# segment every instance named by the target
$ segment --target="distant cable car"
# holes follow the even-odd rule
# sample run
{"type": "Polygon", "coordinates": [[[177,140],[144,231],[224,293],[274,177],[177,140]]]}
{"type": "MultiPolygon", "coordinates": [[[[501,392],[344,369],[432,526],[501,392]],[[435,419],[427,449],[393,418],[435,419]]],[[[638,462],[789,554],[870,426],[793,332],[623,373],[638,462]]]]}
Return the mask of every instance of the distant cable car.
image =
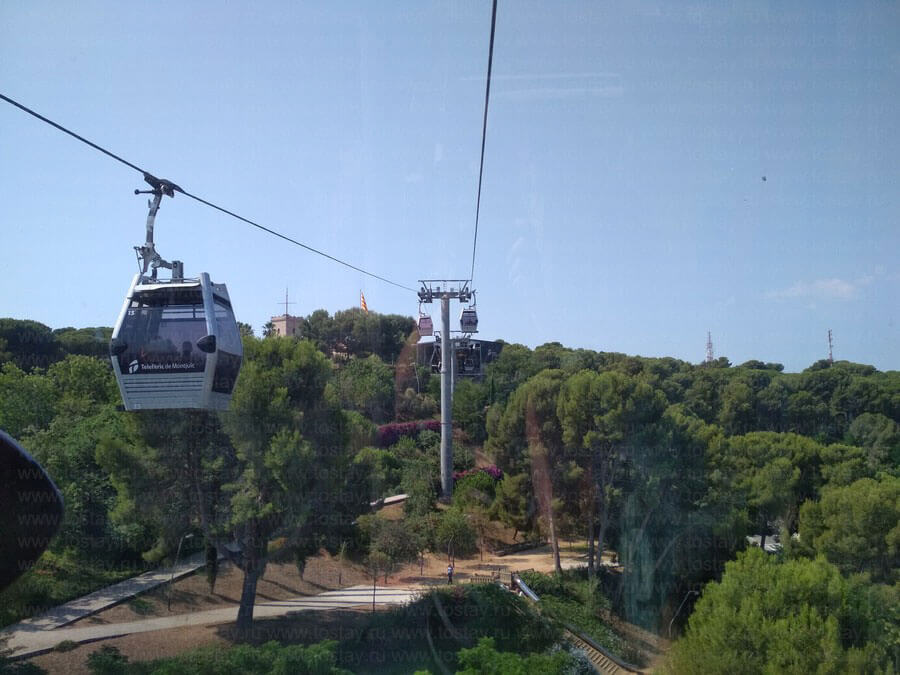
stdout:
{"type": "Polygon", "coordinates": [[[431,371],[438,374],[441,370],[442,362],[442,354],[441,339],[440,335],[435,335],[435,339],[432,345],[431,359],[430,361],[431,371]]]}
{"type": "Polygon", "coordinates": [[[460,330],[464,333],[477,333],[478,321],[476,306],[475,292],[471,291],[471,298],[472,302],[469,306],[462,309],[460,315],[460,330]]]}
{"type": "Polygon", "coordinates": [[[435,342],[433,348],[432,353],[431,364],[430,362],[432,373],[439,373],[441,370],[441,348],[439,343],[435,342]]]}
{"type": "Polygon", "coordinates": [[[422,312],[421,303],[420,303],[418,320],[417,321],[417,329],[420,337],[425,336],[425,337],[433,335],[433,323],[432,319],[429,315],[422,312]]]}
{"type": "Polygon", "coordinates": [[[113,368],[126,410],[195,408],[227,410],[242,361],[242,344],[226,286],[213,283],[206,272],[196,279],[183,278],[183,262],[165,262],[156,251],[153,241],[154,220],[163,195],[173,196],[176,185],[145,174],[145,179],[154,189],[144,192],[154,195],[147,221],[147,239],[143,247],[135,247],[143,267],[133,280],[112,334],[110,352],[113,368]],[[156,279],[159,266],[172,270],[171,280],[156,279]]]}
{"type": "Polygon", "coordinates": [[[471,307],[463,308],[460,315],[460,330],[464,333],[477,333],[478,319],[476,310],[474,306],[471,307]]]}
{"type": "Polygon", "coordinates": [[[464,339],[460,339],[456,353],[457,365],[457,373],[461,375],[469,375],[476,376],[480,374],[480,366],[481,362],[480,355],[480,346],[475,343],[464,339]]]}

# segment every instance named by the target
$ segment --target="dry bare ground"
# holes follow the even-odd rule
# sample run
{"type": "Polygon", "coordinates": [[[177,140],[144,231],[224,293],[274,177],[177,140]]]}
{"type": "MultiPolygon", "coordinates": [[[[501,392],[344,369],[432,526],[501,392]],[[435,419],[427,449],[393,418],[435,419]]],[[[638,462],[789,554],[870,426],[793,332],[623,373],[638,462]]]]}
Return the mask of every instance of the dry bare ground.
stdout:
{"type": "MultiPolygon", "coordinates": [[[[210,595],[204,570],[176,582],[171,589],[171,609],[167,608],[169,588],[165,586],[70,625],[115,624],[174,614],[180,614],[238,605],[243,574],[230,564],[222,563],[214,591],[210,595]]],[[[70,652],[49,652],[29,660],[51,673],[88,673],[86,662],[88,655],[106,645],[113,645],[133,662],[174,656],[192,648],[218,644],[233,644],[232,623],[165,630],[118,637],[81,645],[70,652]]],[[[295,565],[287,563],[270,563],[258,585],[257,602],[288,599],[353,585],[372,583],[372,579],[360,566],[338,560],[324,552],[308,561],[302,577],[295,565]]],[[[259,632],[254,641],[262,642],[273,639],[304,643],[314,643],[328,638],[339,639],[349,637],[360,623],[361,615],[372,610],[369,606],[351,610],[333,610],[302,613],[289,618],[258,621],[259,632]]],[[[509,572],[520,570],[553,571],[553,560],[549,547],[545,547],[500,558],[486,551],[483,561],[478,554],[468,559],[455,559],[455,583],[467,583],[473,576],[500,572],[506,579],[509,572]]],[[[422,567],[416,563],[405,565],[387,579],[387,585],[422,586],[446,584],[447,557],[427,554],[422,567]]],[[[495,524],[489,538],[493,548],[512,541],[512,533],[495,524]]],[[[402,517],[402,505],[384,508],[382,515],[393,518],[402,517]]],[[[565,557],[572,558],[577,555],[564,544],[561,548],[565,557]]],[[[380,577],[377,584],[385,586],[385,579],[380,577]]]]}

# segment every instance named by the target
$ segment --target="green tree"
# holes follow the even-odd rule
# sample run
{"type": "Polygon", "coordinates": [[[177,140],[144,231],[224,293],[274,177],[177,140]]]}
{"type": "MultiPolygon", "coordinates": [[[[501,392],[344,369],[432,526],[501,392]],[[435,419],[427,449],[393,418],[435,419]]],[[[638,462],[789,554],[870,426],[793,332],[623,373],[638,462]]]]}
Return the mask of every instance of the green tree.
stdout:
{"type": "Polygon", "coordinates": [[[728,370],[714,367],[697,369],[693,374],[693,378],[685,392],[684,399],[684,404],[689,411],[706,422],[710,423],[715,421],[718,415],[721,404],[721,393],[727,380],[728,370]]]}
{"type": "Polygon", "coordinates": [[[442,512],[438,519],[434,535],[435,552],[440,554],[447,553],[449,559],[453,559],[458,555],[468,555],[477,550],[476,541],[476,532],[463,512],[457,508],[449,508],[442,512]]]}
{"type": "Polygon", "coordinates": [[[455,483],[452,504],[463,511],[479,537],[479,550],[482,561],[486,545],[486,537],[487,529],[490,523],[490,511],[494,498],[496,484],[493,478],[484,472],[480,471],[462,478],[455,483]]]}
{"type": "Polygon", "coordinates": [[[722,430],[687,413],[682,404],[668,407],[659,420],[648,420],[631,434],[626,458],[617,484],[619,505],[614,523],[618,559],[625,569],[617,576],[620,586],[613,600],[628,621],[654,627],[667,608],[673,612],[689,589],[718,576],[725,561],[746,544],[744,538],[727,526],[729,512],[728,503],[713,498],[708,481],[707,453],[710,445],[721,442],[722,430]]]}
{"type": "Polygon", "coordinates": [[[488,399],[488,388],[483,384],[467,378],[459,378],[454,389],[453,404],[453,419],[456,425],[465,431],[473,443],[479,444],[483,443],[486,437],[486,411],[488,399]]]}
{"type": "Polygon", "coordinates": [[[762,535],[761,547],[765,545],[765,540],[773,523],[780,519],[793,532],[799,506],[803,501],[816,495],[821,481],[819,466],[821,447],[810,439],[791,433],[754,432],[740,436],[733,436],[711,448],[712,481],[720,496],[731,494],[729,500],[739,508],[741,499],[748,509],[747,515],[755,525],[755,531],[762,535]]]}
{"type": "Polygon", "coordinates": [[[514,541],[519,532],[531,532],[535,526],[536,509],[530,489],[530,482],[527,474],[522,473],[514,475],[505,474],[497,486],[495,499],[491,508],[491,516],[505,525],[514,529],[514,541]]]}
{"type": "Polygon", "coordinates": [[[15,438],[22,439],[26,433],[45,428],[52,420],[56,412],[57,392],[51,379],[38,373],[28,374],[11,361],[0,366],[0,428],[15,438]]]}
{"type": "Polygon", "coordinates": [[[565,374],[558,370],[545,370],[534,376],[517,389],[509,400],[493,437],[489,438],[485,448],[505,473],[525,473],[531,478],[531,489],[539,509],[539,515],[546,527],[553,551],[555,565],[560,572],[557,523],[557,508],[560,504],[555,490],[559,486],[560,472],[564,467],[562,431],[557,413],[557,404],[565,374]]]}
{"type": "Polygon", "coordinates": [[[116,502],[116,492],[108,472],[96,458],[96,448],[112,438],[134,439],[134,430],[126,416],[108,405],[65,410],[56,416],[47,428],[36,433],[27,439],[27,447],[53,478],[63,495],[65,502],[65,511],[62,525],[51,547],[58,551],[69,550],[84,560],[117,560],[142,543],[137,529],[130,531],[119,527],[110,517],[116,502]]]}
{"type": "Polygon", "coordinates": [[[57,390],[60,398],[87,403],[118,403],[120,399],[117,385],[108,361],[104,362],[89,356],[71,354],[51,365],[47,373],[57,390]]]}
{"type": "Polygon", "coordinates": [[[396,421],[412,421],[430,418],[436,415],[439,411],[439,407],[436,401],[432,396],[422,393],[418,393],[412,387],[408,387],[397,399],[395,409],[395,415],[396,421]]]}
{"type": "Polygon", "coordinates": [[[375,312],[365,312],[357,307],[336,312],[328,332],[327,343],[331,351],[341,351],[351,356],[364,357],[375,355],[387,363],[395,363],[415,325],[413,318],[396,315],[386,315],[375,312]]]}
{"type": "Polygon", "coordinates": [[[109,342],[111,337],[112,327],[90,327],[78,329],[69,327],[53,330],[62,351],[68,354],[90,356],[104,360],[108,359],[109,342]]]}
{"type": "Polygon", "coordinates": [[[768,386],[757,394],[757,407],[759,430],[782,432],[787,430],[787,403],[791,392],[785,382],[785,377],[780,377],[771,381],[768,386]]]}
{"type": "Polygon", "coordinates": [[[554,675],[565,672],[574,660],[567,652],[561,650],[546,654],[531,654],[523,655],[518,653],[496,651],[494,638],[482,637],[476,647],[460,649],[457,656],[462,669],[457,671],[457,675],[554,675]]]}
{"type": "Polygon", "coordinates": [[[400,486],[402,474],[402,462],[395,454],[387,450],[370,447],[366,447],[359,451],[354,458],[355,463],[367,464],[370,481],[370,491],[368,495],[372,501],[395,494],[400,486]]]}
{"type": "Polygon", "coordinates": [[[452,503],[462,508],[472,505],[476,505],[488,508],[493,501],[496,489],[496,482],[490,475],[483,471],[478,471],[461,478],[455,482],[452,499],[452,503]]]}
{"type": "Polygon", "coordinates": [[[900,569],[900,477],[885,476],[878,480],[863,478],[847,486],[826,487],[819,502],[807,501],[800,511],[800,538],[817,552],[823,554],[844,573],[868,572],[875,581],[889,583],[897,580],[900,569]]]}
{"type": "Polygon", "coordinates": [[[589,571],[593,573],[594,553],[593,537],[597,533],[596,549],[597,562],[602,554],[606,531],[610,521],[614,483],[624,463],[629,445],[635,443],[643,427],[658,420],[666,405],[665,396],[642,380],[615,372],[596,373],[592,371],[582,371],[565,381],[559,396],[558,413],[563,439],[574,451],[576,463],[584,469],[591,492],[587,502],[590,506],[586,515],[589,541],[589,571]]]}
{"type": "Polygon", "coordinates": [[[183,535],[190,530],[202,529],[208,545],[213,545],[217,537],[226,536],[227,500],[222,487],[236,478],[238,467],[237,457],[216,413],[200,410],[148,410],[128,415],[136,430],[131,437],[109,436],[101,440],[96,449],[96,460],[109,474],[117,494],[116,506],[111,515],[121,531],[128,533],[134,542],[141,542],[145,559],[154,563],[174,554],[183,535]]]}
{"type": "Polygon", "coordinates": [[[352,520],[368,506],[366,491],[359,485],[367,478],[347,453],[347,422],[336,401],[327,400],[325,394],[332,367],[311,342],[287,338],[245,339],[245,362],[232,399],[231,410],[225,419],[225,427],[235,449],[238,465],[237,478],[224,488],[230,496],[228,528],[241,548],[239,553],[228,555],[245,574],[238,617],[238,630],[245,631],[251,626],[257,583],[267,564],[269,539],[279,535],[286,536],[287,548],[294,551],[299,563],[322,545],[335,549],[347,535],[352,520]]]}
{"type": "Polygon", "coordinates": [[[821,462],[821,470],[823,481],[826,486],[835,486],[848,485],[863,477],[874,477],[878,470],[869,464],[866,449],[842,444],[832,444],[821,448],[820,452],[821,462]]]}
{"type": "Polygon", "coordinates": [[[900,467],[900,424],[880,413],[863,413],[850,424],[847,437],[850,442],[867,450],[867,462],[872,469],[876,470],[900,467]]]}
{"type": "Polygon", "coordinates": [[[401,564],[415,560],[422,549],[422,544],[413,534],[404,520],[391,520],[374,516],[369,520],[369,560],[378,560],[386,584],[389,577],[401,564]]]}
{"type": "Polygon", "coordinates": [[[367,358],[353,358],[340,370],[337,379],[337,387],[343,407],[363,413],[376,423],[382,423],[390,419],[393,415],[394,393],[393,372],[378,356],[372,355],[367,358]]]}
{"type": "Polygon", "coordinates": [[[753,390],[744,382],[734,378],[723,388],[721,408],[718,417],[718,421],[727,434],[732,435],[746,433],[753,430],[756,422],[755,397],[753,390]]]}
{"type": "Polygon", "coordinates": [[[401,486],[407,498],[404,504],[404,512],[407,517],[423,517],[430,513],[434,510],[437,497],[437,491],[435,486],[438,480],[438,468],[436,462],[430,461],[424,456],[403,460],[401,486]]]}
{"type": "Polygon", "coordinates": [[[788,425],[788,429],[793,432],[807,436],[813,436],[824,433],[828,422],[828,405],[808,391],[799,391],[788,396],[786,409],[788,425]]]}
{"type": "Polygon", "coordinates": [[[532,351],[524,345],[516,344],[509,344],[504,346],[497,359],[486,367],[486,380],[493,382],[495,401],[506,402],[512,393],[523,383],[539,371],[532,359],[532,351]]]}
{"type": "Polygon", "coordinates": [[[867,615],[851,602],[851,587],[834,566],[823,560],[798,560],[779,563],[758,549],[749,549],[727,564],[721,580],[707,585],[690,618],[686,634],[672,649],[668,669],[675,673],[814,673],[881,672],[887,665],[889,651],[878,645],[858,642],[858,637],[866,635],[867,615]]]}
{"type": "Polygon", "coordinates": [[[19,368],[27,372],[35,368],[45,369],[63,356],[59,341],[49,327],[41,323],[30,320],[20,320],[9,318],[0,318],[0,364],[9,361],[15,364],[19,368]]]}

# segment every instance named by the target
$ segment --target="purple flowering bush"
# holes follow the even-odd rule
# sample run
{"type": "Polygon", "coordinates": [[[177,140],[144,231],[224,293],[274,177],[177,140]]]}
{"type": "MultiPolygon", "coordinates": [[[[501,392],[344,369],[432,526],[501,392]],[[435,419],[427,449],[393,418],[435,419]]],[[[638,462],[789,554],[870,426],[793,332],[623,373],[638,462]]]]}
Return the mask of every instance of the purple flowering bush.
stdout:
{"type": "Polygon", "coordinates": [[[378,446],[382,448],[387,448],[397,443],[401,438],[408,437],[415,438],[422,431],[427,430],[440,433],[440,420],[429,419],[409,422],[398,422],[381,425],[377,428],[376,435],[378,446]]]}
{"type": "Polygon", "coordinates": [[[454,472],[453,477],[456,482],[464,478],[480,473],[484,473],[486,474],[495,481],[500,481],[503,477],[503,472],[496,465],[490,465],[485,467],[475,468],[460,472],[454,472]]]}

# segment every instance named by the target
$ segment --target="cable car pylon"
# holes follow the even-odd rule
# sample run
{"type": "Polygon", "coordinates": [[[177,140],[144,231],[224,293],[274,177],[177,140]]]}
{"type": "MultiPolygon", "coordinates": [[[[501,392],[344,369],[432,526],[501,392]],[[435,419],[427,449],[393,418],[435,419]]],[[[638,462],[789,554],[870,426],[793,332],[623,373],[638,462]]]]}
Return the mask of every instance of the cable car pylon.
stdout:
{"type": "MultiPolygon", "coordinates": [[[[474,292],[469,288],[470,280],[419,280],[421,287],[418,292],[419,302],[430,304],[436,299],[441,299],[441,337],[442,341],[440,366],[441,380],[441,500],[448,503],[452,497],[453,483],[452,412],[453,378],[452,360],[454,353],[454,341],[451,336],[450,321],[450,299],[456,299],[463,303],[469,303],[473,298],[474,292]]],[[[461,324],[464,316],[469,318],[468,327],[472,326],[472,318],[477,331],[477,315],[473,306],[462,311],[461,324]]]]}

